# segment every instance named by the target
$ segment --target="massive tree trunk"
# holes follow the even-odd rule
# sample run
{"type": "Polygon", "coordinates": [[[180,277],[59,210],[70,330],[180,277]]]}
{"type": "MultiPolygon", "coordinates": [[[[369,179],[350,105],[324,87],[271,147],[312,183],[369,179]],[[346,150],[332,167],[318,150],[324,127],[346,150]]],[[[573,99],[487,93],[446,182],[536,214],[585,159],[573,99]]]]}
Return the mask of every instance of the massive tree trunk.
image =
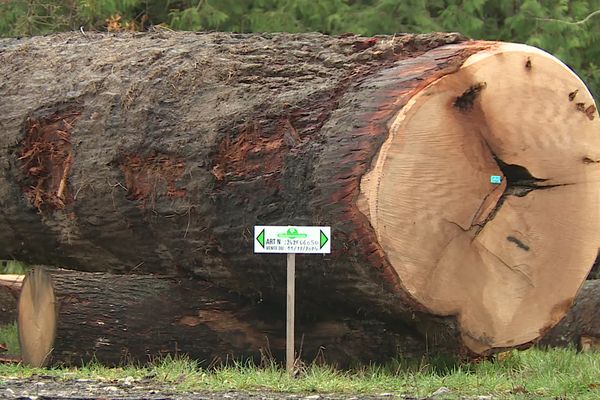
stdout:
{"type": "MultiPolygon", "coordinates": [[[[167,354],[187,355],[197,360],[205,367],[223,362],[253,359],[256,363],[282,360],[285,350],[285,310],[274,310],[262,304],[248,304],[237,296],[204,282],[152,276],[129,275],[126,280],[121,275],[67,271],[51,271],[51,275],[39,269],[34,269],[25,279],[19,303],[19,329],[23,360],[28,365],[39,366],[51,363],[77,365],[94,359],[107,365],[116,365],[132,361],[144,363],[167,354]]],[[[295,353],[304,360],[319,360],[339,365],[347,365],[354,362],[387,361],[398,355],[410,358],[423,356],[427,350],[424,343],[416,337],[394,332],[394,327],[375,320],[359,320],[342,319],[327,321],[313,321],[304,319],[297,324],[298,341],[295,353]]]]}
{"type": "Polygon", "coordinates": [[[252,225],[332,225],[332,255],[298,257],[298,315],[317,321],[369,318],[393,323],[419,335],[432,348],[439,344],[482,354],[531,342],[563,317],[595,259],[600,240],[598,199],[600,166],[599,117],[586,86],[567,67],[549,55],[531,47],[494,42],[465,41],[457,34],[405,35],[372,38],[277,34],[254,35],[161,32],[113,35],[72,33],[0,42],[0,144],[0,256],[88,271],[152,273],[194,277],[238,294],[247,301],[279,307],[285,298],[284,256],[252,254],[252,225]]]}

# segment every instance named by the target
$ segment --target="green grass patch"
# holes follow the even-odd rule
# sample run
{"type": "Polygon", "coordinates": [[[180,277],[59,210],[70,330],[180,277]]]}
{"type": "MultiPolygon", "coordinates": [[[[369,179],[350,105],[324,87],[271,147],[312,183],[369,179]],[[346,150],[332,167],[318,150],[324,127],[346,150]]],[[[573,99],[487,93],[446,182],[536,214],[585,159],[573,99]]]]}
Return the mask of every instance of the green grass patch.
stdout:
{"type": "Polygon", "coordinates": [[[0,260],[0,274],[12,274],[23,275],[27,273],[31,268],[29,265],[23,262],[15,260],[0,260]]]}
{"type": "MultiPolygon", "coordinates": [[[[578,353],[573,349],[561,349],[543,350],[534,348],[524,351],[513,351],[493,360],[476,363],[450,363],[447,359],[435,358],[425,359],[418,363],[399,360],[384,366],[378,365],[362,366],[347,371],[325,366],[310,365],[301,369],[297,377],[291,377],[282,368],[275,364],[258,367],[250,363],[237,363],[208,370],[199,367],[197,363],[184,357],[177,358],[167,357],[144,366],[131,365],[117,368],[110,368],[94,363],[75,368],[60,368],[34,369],[12,364],[0,364],[0,382],[7,377],[28,377],[36,374],[53,376],[59,379],[88,379],[117,382],[126,380],[143,381],[147,384],[163,385],[178,391],[262,391],[307,393],[362,394],[392,393],[396,395],[429,396],[442,387],[448,388],[448,392],[435,397],[436,399],[475,398],[479,396],[491,396],[495,399],[600,399],[600,352],[578,353]]],[[[7,343],[10,349],[18,349],[15,325],[0,327],[0,341],[7,343]]]]}
{"type": "Polygon", "coordinates": [[[458,365],[449,367],[436,365],[435,360],[410,366],[405,363],[392,363],[386,366],[367,366],[344,371],[324,366],[311,365],[303,369],[297,377],[291,377],[277,365],[258,367],[248,363],[241,363],[209,370],[201,369],[195,361],[184,358],[166,358],[145,366],[129,366],[117,368],[108,368],[95,363],[76,368],[31,369],[18,365],[0,365],[0,377],[26,377],[36,374],[50,375],[62,379],[91,379],[109,381],[150,379],[156,385],[165,385],[180,391],[266,391],[311,393],[362,394],[392,393],[396,395],[429,396],[441,387],[449,388],[449,392],[436,397],[436,399],[485,396],[503,399],[537,399],[541,398],[578,399],[600,399],[600,353],[595,352],[580,354],[571,349],[557,349],[549,350],[531,349],[523,352],[514,351],[507,354],[502,360],[484,361],[479,363],[458,365]]]}
{"type": "Polygon", "coordinates": [[[6,345],[8,349],[8,354],[15,355],[20,354],[20,350],[19,346],[17,326],[15,322],[14,324],[4,325],[0,326],[0,342],[6,345]]]}

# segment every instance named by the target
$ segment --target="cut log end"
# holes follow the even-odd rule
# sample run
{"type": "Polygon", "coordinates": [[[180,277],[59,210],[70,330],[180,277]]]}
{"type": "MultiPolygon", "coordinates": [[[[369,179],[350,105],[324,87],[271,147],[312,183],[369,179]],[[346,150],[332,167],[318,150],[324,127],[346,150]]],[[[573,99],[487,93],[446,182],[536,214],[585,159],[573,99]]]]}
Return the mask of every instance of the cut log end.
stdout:
{"type": "Polygon", "coordinates": [[[50,275],[43,270],[36,268],[27,275],[23,281],[18,307],[18,321],[19,339],[23,364],[33,367],[43,367],[49,363],[55,340],[57,323],[57,305],[52,282],[50,275]]]}
{"type": "Polygon", "coordinates": [[[598,204],[600,168],[600,124],[593,98],[579,78],[557,59],[537,49],[524,45],[500,44],[494,48],[471,56],[457,72],[438,79],[411,99],[390,125],[390,133],[369,173],[363,177],[359,205],[373,227],[380,243],[405,289],[432,314],[457,316],[464,343],[475,353],[485,353],[495,348],[514,347],[534,340],[564,316],[596,258],[600,233],[598,204]],[[493,176],[501,177],[501,184],[492,183],[493,176]]]}

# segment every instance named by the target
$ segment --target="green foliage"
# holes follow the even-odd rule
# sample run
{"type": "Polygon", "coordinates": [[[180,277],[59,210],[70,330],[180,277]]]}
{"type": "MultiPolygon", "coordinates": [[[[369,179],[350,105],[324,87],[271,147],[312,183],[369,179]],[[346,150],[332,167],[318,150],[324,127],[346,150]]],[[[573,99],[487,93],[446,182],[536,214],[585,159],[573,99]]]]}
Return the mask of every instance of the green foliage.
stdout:
{"type": "Polygon", "coordinates": [[[116,14],[125,16],[130,15],[135,11],[136,7],[140,7],[145,2],[141,0],[76,0],[74,3],[74,11],[76,11],[76,15],[75,20],[79,25],[94,29],[103,25],[107,18],[116,14]]]}
{"type": "Polygon", "coordinates": [[[50,2],[42,0],[28,0],[26,1],[9,1],[4,3],[0,3],[0,35],[5,36],[15,36],[43,34],[59,30],[65,29],[68,16],[66,7],[64,8],[64,2],[60,1],[50,2]]]}
{"type": "Polygon", "coordinates": [[[22,262],[14,260],[0,260],[0,274],[14,274],[21,275],[25,274],[29,271],[30,267],[26,264],[22,262]]]}
{"type": "MultiPolygon", "coordinates": [[[[207,0],[197,0],[184,3],[197,3],[195,4],[187,4],[187,7],[183,7],[179,9],[173,9],[169,12],[170,20],[170,24],[174,29],[183,30],[189,30],[194,28],[209,27],[212,29],[218,29],[222,26],[225,26],[225,22],[229,19],[229,15],[213,5],[207,0]]],[[[230,10],[236,10],[233,6],[230,10]]]]}
{"type": "Polygon", "coordinates": [[[81,27],[92,29],[104,26],[106,18],[113,14],[121,14],[128,13],[141,4],[144,0],[17,0],[7,0],[0,3],[0,36],[26,36],[46,34],[52,32],[77,29],[81,27]]]}
{"type": "Polygon", "coordinates": [[[143,29],[149,26],[162,24],[178,30],[216,30],[242,32],[284,31],[291,32],[317,31],[330,34],[350,32],[363,35],[390,34],[399,32],[457,31],[474,38],[509,41],[527,43],[544,49],[556,55],[577,72],[588,84],[597,97],[600,93],[600,13],[592,14],[600,9],[600,0],[284,0],[5,0],[0,2],[0,36],[38,35],[56,31],[84,28],[88,30],[103,30],[107,28],[107,21],[116,16],[122,17],[119,27],[143,29]]]}

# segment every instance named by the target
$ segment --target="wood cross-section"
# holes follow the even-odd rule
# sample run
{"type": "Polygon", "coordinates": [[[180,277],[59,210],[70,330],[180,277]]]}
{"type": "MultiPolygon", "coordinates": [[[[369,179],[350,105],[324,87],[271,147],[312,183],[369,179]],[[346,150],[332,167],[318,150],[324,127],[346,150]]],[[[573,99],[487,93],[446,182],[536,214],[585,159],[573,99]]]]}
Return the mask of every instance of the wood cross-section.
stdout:
{"type": "Polygon", "coordinates": [[[599,247],[600,141],[598,112],[583,113],[577,103],[593,108],[593,99],[580,79],[558,60],[539,50],[525,45],[502,44],[471,56],[456,73],[442,77],[414,96],[395,118],[373,168],[362,180],[362,212],[368,216],[381,245],[407,291],[431,312],[440,315],[457,315],[464,341],[472,351],[484,352],[492,348],[510,347],[533,340],[564,315],[595,259],[599,247]],[[502,176],[501,185],[490,183],[490,176],[502,176]]]}

